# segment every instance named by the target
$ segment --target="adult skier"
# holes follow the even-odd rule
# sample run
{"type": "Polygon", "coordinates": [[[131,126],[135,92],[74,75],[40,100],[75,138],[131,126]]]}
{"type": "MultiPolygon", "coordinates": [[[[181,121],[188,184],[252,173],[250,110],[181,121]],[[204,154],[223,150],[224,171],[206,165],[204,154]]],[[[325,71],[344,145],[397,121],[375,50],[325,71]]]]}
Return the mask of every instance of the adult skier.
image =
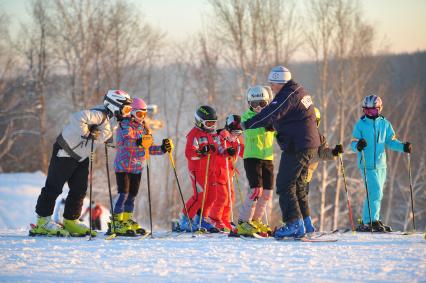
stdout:
{"type": "Polygon", "coordinates": [[[220,141],[217,151],[215,166],[211,169],[214,170],[214,177],[211,182],[212,191],[207,193],[215,193],[215,200],[210,211],[209,218],[214,226],[221,231],[228,232],[232,231],[234,227],[231,226],[231,218],[233,205],[235,198],[233,179],[236,170],[235,166],[238,156],[243,156],[244,150],[244,144],[241,138],[242,131],[241,126],[241,117],[237,115],[229,115],[226,120],[225,127],[217,131],[220,141]]]}
{"type": "Polygon", "coordinates": [[[351,146],[353,151],[357,152],[358,162],[358,166],[362,177],[366,179],[369,201],[365,200],[363,205],[362,222],[356,231],[388,232],[392,231],[391,227],[383,224],[380,219],[380,209],[384,185],[387,173],[386,154],[385,149],[408,153],[411,153],[412,145],[408,142],[403,143],[397,139],[395,132],[390,122],[380,114],[383,109],[382,99],[378,96],[374,94],[365,97],[362,103],[362,107],[364,115],[357,121],[353,129],[351,146]],[[364,176],[364,168],[367,172],[364,176]],[[372,227],[370,227],[370,219],[372,223],[372,227]],[[370,216],[369,207],[371,208],[371,214],[370,216]],[[365,160],[361,159],[364,155],[365,160]]]}
{"type": "MultiPolygon", "coordinates": [[[[326,137],[319,132],[320,140],[320,145],[318,149],[318,153],[317,157],[313,158],[309,164],[305,182],[305,189],[307,196],[309,193],[309,185],[312,179],[314,171],[317,169],[320,160],[327,161],[332,160],[340,154],[344,152],[342,144],[337,144],[333,149],[328,146],[326,137]]],[[[315,232],[315,228],[312,222],[309,205],[300,204],[302,214],[305,227],[306,233],[311,233],[315,232]]],[[[316,122],[317,128],[319,128],[321,117],[319,109],[315,107],[314,109],[316,117],[316,122]]]]}
{"type": "MultiPolygon", "coordinates": [[[[244,150],[244,166],[249,184],[250,190],[239,210],[239,217],[237,229],[237,233],[241,235],[251,236],[256,233],[266,236],[271,233],[270,227],[261,221],[263,217],[268,203],[272,197],[274,180],[273,149],[273,144],[275,133],[272,124],[265,127],[246,129],[244,132],[245,152],[244,150]]],[[[243,122],[253,117],[269,104],[273,98],[272,92],[269,87],[258,86],[249,87],[247,91],[247,100],[249,108],[242,116],[243,122]]]]}
{"type": "Polygon", "coordinates": [[[303,89],[303,87],[292,80],[290,71],[286,68],[281,66],[277,66],[272,69],[268,77],[272,90],[276,95],[272,102],[264,108],[256,115],[242,123],[243,129],[252,129],[271,126],[277,131],[277,141],[282,151],[277,179],[277,192],[284,225],[275,231],[275,238],[290,237],[302,237],[305,233],[305,229],[300,205],[308,205],[308,200],[304,186],[305,179],[303,173],[307,171],[308,166],[311,160],[317,155],[320,142],[318,131],[316,126],[314,108],[311,96],[303,89]]]}
{"type": "Polygon", "coordinates": [[[211,187],[211,182],[214,178],[214,170],[210,169],[215,167],[215,163],[217,146],[219,143],[219,138],[215,132],[217,123],[217,115],[215,110],[211,106],[203,105],[198,108],[195,113],[195,125],[187,135],[187,140],[185,150],[185,155],[187,159],[189,172],[193,190],[193,195],[186,203],[187,210],[189,215],[186,215],[184,209],[179,221],[179,230],[191,231],[191,226],[188,221],[192,221],[192,230],[204,229],[210,232],[220,232],[209,220],[208,217],[215,198],[215,193],[211,187]],[[201,220],[201,228],[199,226],[201,220]],[[204,195],[206,189],[207,193],[204,195]]]}
{"type": "MultiPolygon", "coordinates": [[[[84,198],[86,194],[87,188],[89,169],[89,158],[92,146],[106,142],[111,138],[112,134],[110,126],[110,118],[120,116],[124,105],[130,104],[131,100],[130,95],[121,90],[109,90],[104,98],[103,105],[99,105],[91,109],[78,112],[72,114],[69,122],[64,128],[54,144],[45,185],[42,189],[36,204],[37,223],[35,227],[30,230],[30,234],[34,235],[83,236],[89,234],[90,228],[79,221],[80,217],[84,198]],[[64,220],[63,227],[54,222],[51,218],[53,213],[56,199],[62,192],[65,182],[68,182],[69,190],[64,209],[64,220]]],[[[96,232],[92,230],[92,235],[95,236],[96,232]]]]}
{"type": "MultiPolygon", "coordinates": [[[[150,133],[144,122],[147,112],[147,106],[143,99],[138,98],[134,98],[131,105],[132,109],[129,116],[124,118],[120,121],[116,136],[117,137],[116,154],[114,164],[117,185],[118,195],[113,211],[115,234],[120,235],[134,236],[138,234],[144,235],[146,231],[133,219],[134,203],[139,190],[142,172],[146,153],[142,145],[142,136],[150,133]]],[[[151,145],[149,148],[149,155],[162,155],[168,151],[171,151],[172,141],[164,138],[161,145],[151,145]]],[[[111,223],[108,223],[109,229],[107,234],[112,234],[111,223]]]]}

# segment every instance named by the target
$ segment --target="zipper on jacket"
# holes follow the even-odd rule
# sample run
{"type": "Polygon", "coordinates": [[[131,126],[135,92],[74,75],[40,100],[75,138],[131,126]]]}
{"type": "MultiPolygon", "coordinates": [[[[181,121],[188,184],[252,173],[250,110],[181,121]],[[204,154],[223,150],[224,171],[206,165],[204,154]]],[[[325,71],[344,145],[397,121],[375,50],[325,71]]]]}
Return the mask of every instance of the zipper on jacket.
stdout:
{"type": "Polygon", "coordinates": [[[374,143],[374,169],[376,169],[376,120],[374,120],[373,123],[374,135],[373,139],[374,143]]]}

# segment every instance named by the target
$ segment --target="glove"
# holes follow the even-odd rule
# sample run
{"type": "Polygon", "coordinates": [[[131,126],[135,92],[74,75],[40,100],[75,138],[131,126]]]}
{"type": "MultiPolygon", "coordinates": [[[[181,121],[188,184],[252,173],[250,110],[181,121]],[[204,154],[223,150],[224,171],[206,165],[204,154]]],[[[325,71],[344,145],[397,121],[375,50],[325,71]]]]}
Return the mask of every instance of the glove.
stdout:
{"type": "Polygon", "coordinates": [[[234,156],[236,153],[236,149],[233,147],[228,147],[226,150],[229,156],[234,156]]]}
{"type": "Polygon", "coordinates": [[[259,197],[261,197],[263,190],[263,188],[261,187],[254,187],[256,188],[251,188],[250,191],[250,200],[255,201],[257,201],[259,197]]]}
{"type": "Polygon", "coordinates": [[[332,151],[333,156],[337,156],[342,153],[344,152],[343,146],[341,144],[337,144],[333,150],[332,151]]]}
{"type": "Polygon", "coordinates": [[[410,142],[406,142],[405,144],[404,142],[404,146],[403,149],[405,153],[411,153],[412,149],[412,146],[410,142]]]}
{"type": "Polygon", "coordinates": [[[174,147],[173,143],[171,139],[163,139],[162,143],[161,148],[164,153],[169,152],[171,152],[172,151],[174,147]]]}
{"type": "Polygon", "coordinates": [[[265,127],[265,131],[269,131],[274,132],[275,130],[273,126],[272,125],[268,125],[270,126],[265,127]]]}
{"type": "Polygon", "coordinates": [[[112,134],[111,136],[107,141],[106,139],[105,144],[111,144],[111,146],[114,142],[112,134]]]}
{"type": "Polygon", "coordinates": [[[367,145],[367,143],[365,139],[360,139],[357,144],[356,147],[359,152],[361,152],[367,145]]]}
{"type": "Polygon", "coordinates": [[[215,146],[212,144],[207,144],[203,146],[202,146],[200,150],[199,150],[201,154],[205,155],[209,153],[210,152],[214,152],[215,150],[215,146]]]}
{"type": "Polygon", "coordinates": [[[136,140],[136,144],[138,147],[142,147],[142,137],[141,137],[136,140]]]}

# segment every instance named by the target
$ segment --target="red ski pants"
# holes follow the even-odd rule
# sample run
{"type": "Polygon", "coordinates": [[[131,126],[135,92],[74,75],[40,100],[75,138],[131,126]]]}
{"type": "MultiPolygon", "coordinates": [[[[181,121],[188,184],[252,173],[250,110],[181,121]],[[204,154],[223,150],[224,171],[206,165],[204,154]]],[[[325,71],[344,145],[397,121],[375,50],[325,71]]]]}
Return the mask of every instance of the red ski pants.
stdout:
{"type": "MultiPolygon", "coordinates": [[[[193,191],[193,196],[186,202],[186,206],[188,210],[188,217],[192,219],[202,207],[202,203],[203,199],[205,180],[202,172],[193,171],[190,175],[193,191]]],[[[203,217],[208,217],[213,204],[216,198],[216,188],[210,184],[208,180],[207,181],[206,196],[204,202],[203,217]]],[[[186,214],[183,208],[183,213],[186,214]]]]}
{"type": "Polygon", "coordinates": [[[216,197],[210,211],[210,218],[217,221],[222,221],[227,227],[231,220],[231,204],[233,204],[235,200],[234,189],[231,183],[231,196],[229,195],[228,184],[223,184],[216,183],[211,186],[216,193],[216,197]]]}

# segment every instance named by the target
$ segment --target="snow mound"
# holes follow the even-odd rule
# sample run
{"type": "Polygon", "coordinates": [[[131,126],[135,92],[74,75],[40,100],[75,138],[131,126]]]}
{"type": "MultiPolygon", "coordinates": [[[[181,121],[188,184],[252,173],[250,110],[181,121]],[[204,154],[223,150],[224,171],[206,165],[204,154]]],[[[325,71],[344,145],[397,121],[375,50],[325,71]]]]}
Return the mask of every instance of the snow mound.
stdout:
{"type": "MultiPolygon", "coordinates": [[[[36,222],[35,206],[42,187],[44,186],[46,177],[41,171],[31,173],[4,173],[0,174],[0,228],[13,229],[29,229],[29,224],[36,222]]],[[[109,217],[109,210],[102,206],[102,228],[106,230],[106,223],[109,217]]],[[[57,207],[62,198],[66,198],[69,189],[66,183],[62,194],[57,198],[56,207],[57,207]]],[[[87,197],[84,201],[83,210],[89,205],[89,201],[87,197]]],[[[84,219],[88,226],[88,215],[84,219]]]]}

